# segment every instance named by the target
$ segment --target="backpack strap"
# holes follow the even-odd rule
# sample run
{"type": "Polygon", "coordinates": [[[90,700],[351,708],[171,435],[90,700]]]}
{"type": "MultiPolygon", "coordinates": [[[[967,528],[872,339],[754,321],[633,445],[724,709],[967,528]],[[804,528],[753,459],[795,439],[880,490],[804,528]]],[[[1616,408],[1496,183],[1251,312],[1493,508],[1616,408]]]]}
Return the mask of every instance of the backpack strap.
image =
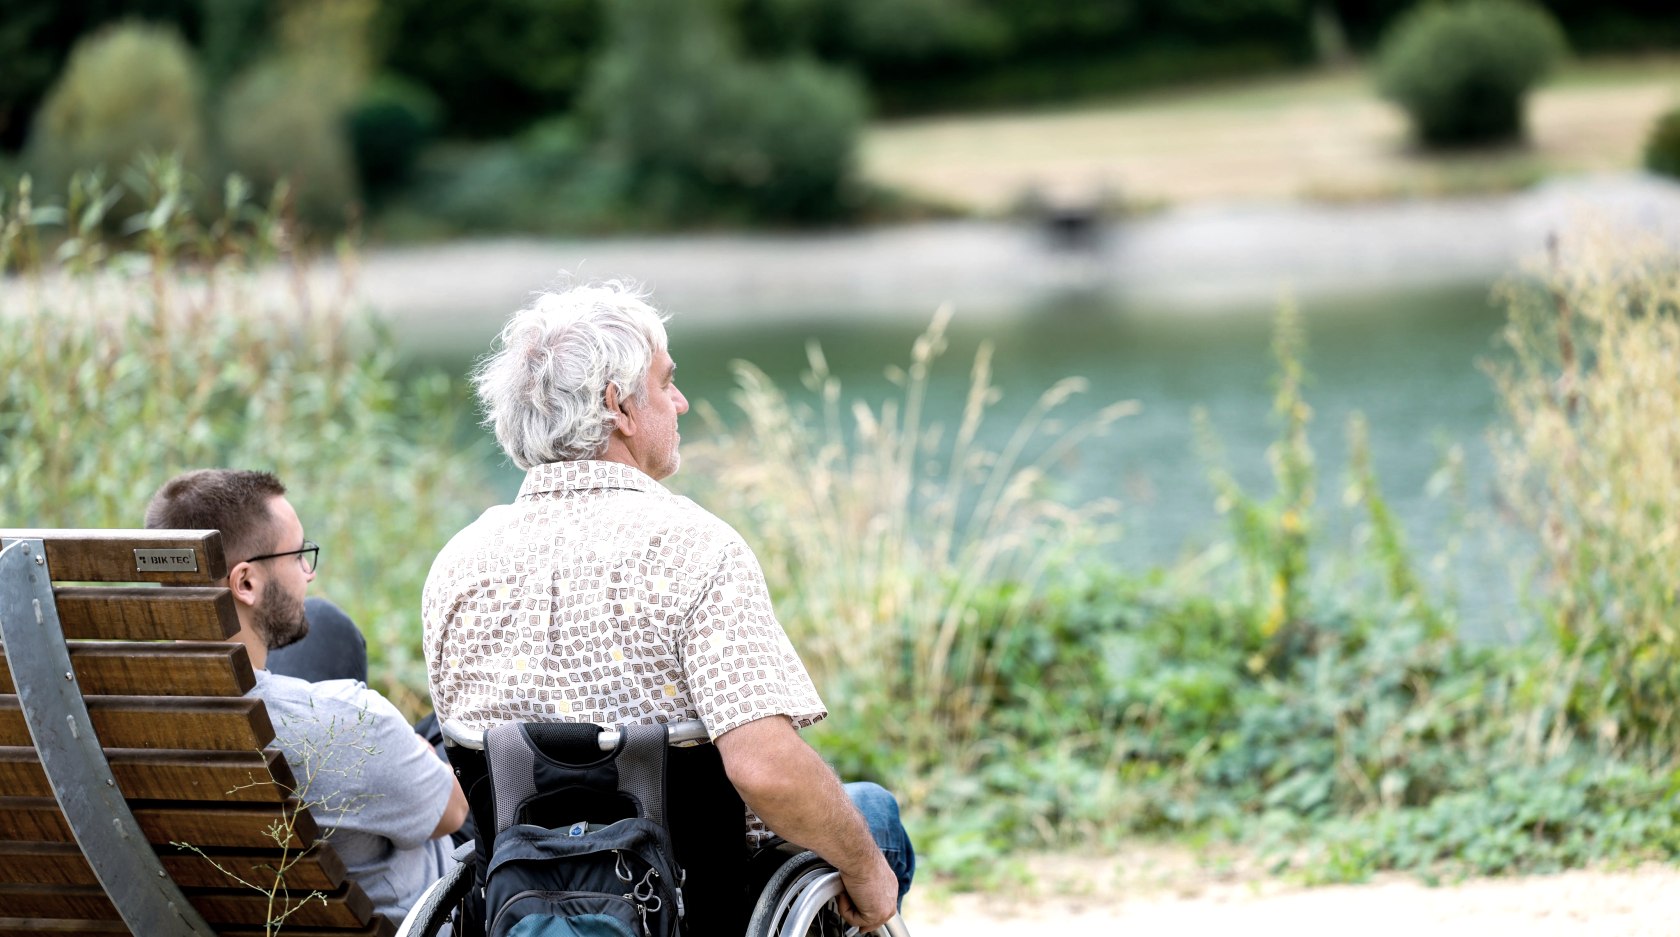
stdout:
{"type": "Polygon", "coordinates": [[[495,816],[495,828],[492,838],[514,825],[519,811],[537,792],[535,780],[535,752],[520,723],[502,723],[487,730],[485,734],[485,753],[490,775],[495,816]]]}
{"type": "Polygon", "coordinates": [[[619,745],[614,754],[618,769],[618,788],[640,806],[641,815],[669,831],[666,814],[666,790],[667,730],[664,724],[630,725],[622,727],[619,745]]]}

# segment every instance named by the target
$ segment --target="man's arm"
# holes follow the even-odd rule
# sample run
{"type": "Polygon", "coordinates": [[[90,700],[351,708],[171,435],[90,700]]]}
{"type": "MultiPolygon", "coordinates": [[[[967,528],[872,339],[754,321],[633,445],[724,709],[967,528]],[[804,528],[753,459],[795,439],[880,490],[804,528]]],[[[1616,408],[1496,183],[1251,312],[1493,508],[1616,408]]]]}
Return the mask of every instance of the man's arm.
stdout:
{"type": "MultiPolygon", "coordinates": [[[[430,835],[433,839],[454,833],[461,828],[468,814],[469,805],[458,780],[451,766],[450,771],[452,787],[448,802],[436,826],[430,835]]],[[[416,733],[416,737],[428,755],[435,758],[435,749],[425,737],[416,733]]]]}
{"type": "Polygon", "coordinates": [[[851,923],[867,931],[880,927],[896,913],[897,881],[859,812],[855,809],[837,777],[819,755],[801,739],[786,716],[771,716],[735,727],[714,740],[729,778],[743,800],[774,832],[791,842],[816,852],[839,870],[848,895],[840,900],[841,913],[851,923]]]}

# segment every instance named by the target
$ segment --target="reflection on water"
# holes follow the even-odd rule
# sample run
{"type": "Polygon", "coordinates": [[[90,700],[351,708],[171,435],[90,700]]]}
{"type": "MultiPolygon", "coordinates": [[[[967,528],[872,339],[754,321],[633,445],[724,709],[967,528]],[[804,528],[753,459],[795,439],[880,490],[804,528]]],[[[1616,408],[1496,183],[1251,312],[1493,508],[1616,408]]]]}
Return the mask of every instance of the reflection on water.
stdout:
{"type": "MultiPolygon", "coordinates": [[[[1138,567],[1172,562],[1204,547],[1221,531],[1204,465],[1195,450],[1192,410],[1205,408],[1235,476],[1251,491],[1266,494],[1272,487],[1265,452],[1277,433],[1271,409],[1274,370],[1270,347],[1274,307],[1158,312],[1067,296],[1047,299],[1010,317],[965,318],[959,311],[950,328],[950,347],[930,381],[930,414],[954,424],[961,407],[975,350],[984,340],[995,344],[994,380],[1004,394],[987,419],[993,439],[1006,435],[1043,390],[1067,375],[1085,376],[1092,390],[1060,410],[1065,420],[1083,419],[1114,400],[1135,399],[1143,409],[1085,447],[1064,466],[1063,493],[1072,500],[1114,496],[1122,502],[1125,535],[1113,558],[1138,567]]],[[[1469,510],[1492,514],[1491,467],[1484,436],[1496,412],[1492,387],[1476,363],[1491,354],[1501,319],[1482,286],[1368,297],[1303,300],[1300,311],[1307,334],[1307,397],[1314,410],[1312,435],[1321,482],[1319,504],[1332,522],[1329,535],[1346,544],[1353,531],[1340,497],[1346,482],[1346,421],[1357,410],[1368,418],[1373,458],[1380,480],[1420,562],[1440,552],[1455,529],[1453,505],[1425,492],[1449,445],[1464,447],[1469,510]]],[[[732,416],[730,361],[749,360],[791,393],[804,393],[798,377],[807,368],[806,343],[815,339],[848,397],[876,403],[897,391],[885,378],[886,365],[907,363],[911,344],[932,315],[928,309],[893,319],[878,316],[719,326],[675,319],[668,325],[684,392],[732,416]]],[[[1469,634],[1501,635],[1512,594],[1504,561],[1492,547],[1472,541],[1445,581],[1465,599],[1469,634]]],[[[460,374],[496,328],[486,322],[481,339],[456,344],[462,355],[415,350],[460,374]]],[[[498,459],[499,494],[512,497],[519,474],[498,459]]],[[[683,428],[691,439],[701,428],[692,417],[683,428]]]]}

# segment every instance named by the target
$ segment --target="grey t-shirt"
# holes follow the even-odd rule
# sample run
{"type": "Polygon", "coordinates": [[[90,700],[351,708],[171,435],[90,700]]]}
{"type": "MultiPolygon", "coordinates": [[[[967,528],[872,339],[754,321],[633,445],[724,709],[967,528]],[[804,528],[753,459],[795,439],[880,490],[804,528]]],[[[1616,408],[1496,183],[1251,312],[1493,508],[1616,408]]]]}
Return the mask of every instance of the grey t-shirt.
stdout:
{"type": "Polygon", "coordinates": [[[358,680],[306,681],[258,669],[257,682],[250,694],[263,700],[276,733],[276,744],[285,754],[303,798],[349,872],[373,901],[376,911],[399,926],[420,894],[443,874],[449,859],[448,838],[430,839],[451,798],[453,781],[449,767],[434,755],[390,702],[358,680]]]}

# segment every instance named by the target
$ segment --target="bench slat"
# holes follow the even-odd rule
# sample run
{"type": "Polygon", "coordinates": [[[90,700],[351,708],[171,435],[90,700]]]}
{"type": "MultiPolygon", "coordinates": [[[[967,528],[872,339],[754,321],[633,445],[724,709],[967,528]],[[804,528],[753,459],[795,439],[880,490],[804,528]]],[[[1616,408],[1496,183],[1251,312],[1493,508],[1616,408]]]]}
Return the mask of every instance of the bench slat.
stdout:
{"type": "MultiPolygon", "coordinates": [[[[67,917],[96,920],[113,920],[121,917],[102,889],[96,886],[26,886],[0,884],[0,917],[67,917]]],[[[358,886],[348,884],[320,899],[304,899],[308,892],[292,891],[297,908],[286,920],[287,925],[335,928],[362,928],[372,915],[372,903],[358,886]]],[[[268,914],[268,895],[252,890],[186,890],[186,897],[209,924],[262,922],[268,914]]],[[[281,933],[292,934],[292,926],[286,926],[281,933]]]]}
{"type": "Polygon", "coordinates": [[[227,575],[220,531],[101,530],[97,529],[0,529],[0,539],[40,539],[44,541],[48,566],[54,581],[74,581],[154,582],[176,584],[212,583],[227,575]],[[187,551],[195,551],[198,570],[193,572],[164,572],[139,569],[134,552],[135,548],[187,551]]]}
{"type": "Polygon", "coordinates": [[[231,872],[252,883],[273,877],[273,870],[280,861],[288,862],[285,881],[292,890],[320,890],[330,892],[343,885],[348,876],[344,862],[327,842],[321,841],[302,853],[291,852],[283,856],[278,852],[244,851],[214,855],[214,863],[204,856],[184,852],[178,855],[162,855],[161,860],[173,879],[184,887],[228,887],[226,873],[231,872]]]}
{"type": "MultiPolygon", "coordinates": [[[[140,802],[130,805],[142,832],[152,844],[186,843],[201,848],[262,849],[285,847],[297,849],[309,848],[320,836],[315,819],[307,812],[297,813],[295,800],[282,805],[156,805],[140,802]],[[269,833],[270,826],[287,817],[295,817],[288,840],[282,845],[269,833]]],[[[53,798],[0,797],[0,840],[73,843],[75,839],[53,798]]]]}
{"type": "MultiPolygon", "coordinates": [[[[119,789],[129,799],[253,802],[278,802],[285,799],[296,783],[282,753],[275,748],[259,752],[208,752],[107,749],[106,753],[119,789]]],[[[0,790],[12,796],[45,797],[54,796],[33,748],[0,746],[0,790]]]]}
{"type": "Polygon", "coordinates": [[[122,922],[104,921],[93,921],[82,919],[56,919],[0,917],[0,932],[12,937],[58,937],[65,934],[130,934],[122,922]]]}
{"type": "Polygon", "coordinates": [[[240,627],[231,593],[224,587],[195,586],[164,589],[145,587],[95,587],[61,586],[55,589],[55,599],[66,638],[74,639],[137,640],[186,640],[221,641],[236,635],[240,627]]]}
{"type": "MultiPolygon", "coordinates": [[[[227,641],[202,642],[177,641],[150,643],[69,641],[68,646],[77,682],[84,695],[242,696],[256,684],[245,646],[227,641]]],[[[16,693],[8,660],[0,653],[0,694],[16,693]]]]}
{"type": "MultiPolygon", "coordinates": [[[[86,698],[94,730],[105,747],[124,748],[234,751],[262,749],[273,741],[274,733],[261,700],[255,698],[96,696],[86,698]]],[[[33,746],[32,741],[16,695],[0,695],[0,746],[33,746]]]]}
{"type": "MultiPolygon", "coordinates": [[[[252,883],[272,880],[277,863],[288,861],[286,880],[291,889],[332,891],[344,883],[347,873],[342,861],[326,842],[319,842],[306,853],[283,855],[277,851],[244,851],[214,855],[214,860],[191,852],[172,854],[162,847],[159,859],[170,875],[181,887],[232,888],[239,886],[229,873],[252,883]]],[[[0,880],[20,884],[97,886],[98,880],[77,846],[70,843],[0,842],[0,880]]]]}

